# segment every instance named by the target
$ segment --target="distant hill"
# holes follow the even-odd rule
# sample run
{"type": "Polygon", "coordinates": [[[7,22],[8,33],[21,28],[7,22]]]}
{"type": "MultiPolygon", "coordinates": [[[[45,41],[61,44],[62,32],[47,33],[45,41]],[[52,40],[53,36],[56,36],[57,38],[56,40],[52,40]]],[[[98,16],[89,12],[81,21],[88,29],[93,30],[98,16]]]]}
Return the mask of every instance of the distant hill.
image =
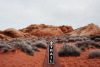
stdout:
{"type": "Polygon", "coordinates": [[[81,36],[86,35],[84,36],[93,35],[100,34],[100,27],[99,26],[92,23],[90,24],[88,24],[88,25],[77,29],[72,31],[73,32],[68,33],[72,36],[81,36]]]}

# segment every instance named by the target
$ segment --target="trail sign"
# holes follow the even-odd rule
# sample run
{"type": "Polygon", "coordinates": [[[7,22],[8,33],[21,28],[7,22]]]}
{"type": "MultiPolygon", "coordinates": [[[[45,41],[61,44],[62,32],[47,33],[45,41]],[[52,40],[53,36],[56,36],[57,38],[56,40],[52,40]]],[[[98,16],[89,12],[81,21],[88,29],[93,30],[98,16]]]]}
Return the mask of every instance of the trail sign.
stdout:
{"type": "Polygon", "coordinates": [[[46,53],[45,56],[43,67],[61,67],[59,59],[57,50],[56,49],[56,45],[57,45],[52,39],[50,40],[49,41],[47,47],[46,53]]]}
{"type": "Polygon", "coordinates": [[[49,53],[48,58],[48,63],[50,64],[54,64],[54,42],[53,41],[49,41],[49,50],[48,55],[49,53]]]}

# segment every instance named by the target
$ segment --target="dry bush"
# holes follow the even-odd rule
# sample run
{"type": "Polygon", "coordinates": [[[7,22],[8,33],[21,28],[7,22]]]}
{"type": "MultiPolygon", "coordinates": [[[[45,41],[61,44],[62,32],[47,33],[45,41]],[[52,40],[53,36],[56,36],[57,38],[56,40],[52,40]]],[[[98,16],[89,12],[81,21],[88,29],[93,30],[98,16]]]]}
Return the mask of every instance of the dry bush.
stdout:
{"type": "Polygon", "coordinates": [[[85,51],[85,47],[81,47],[81,51],[84,52],[85,51]]]}
{"type": "Polygon", "coordinates": [[[11,49],[13,48],[9,45],[3,43],[1,44],[0,45],[0,51],[3,51],[4,53],[8,52],[9,49],[11,49]]]}
{"type": "Polygon", "coordinates": [[[94,50],[91,50],[89,53],[89,58],[93,58],[97,57],[100,58],[100,50],[98,49],[94,50]]]}
{"type": "Polygon", "coordinates": [[[32,49],[36,51],[40,51],[38,52],[42,51],[35,46],[32,46],[32,49]]]}
{"type": "Polygon", "coordinates": [[[91,35],[90,38],[91,40],[95,40],[95,38],[100,38],[100,35],[91,35]]]}
{"type": "Polygon", "coordinates": [[[77,41],[75,44],[78,48],[83,47],[90,48],[88,47],[92,45],[93,47],[93,44],[97,44],[95,42],[88,40],[86,41],[77,41]]]}
{"type": "Polygon", "coordinates": [[[41,41],[37,41],[33,43],[32,46],[36,46],[37,47],[46,49],[47,48],[47,44],[45,42],[41,41]]]}
{"type": "Polygon", "coordinates": [[[69,42],[75,42],[77,40],[74,38],[69,38],[69,42]]]}
{"type": "Polygon", "coordinates": [[[63,40],[57,40],[57,43],[63,43],[63,40]]]}
{"type": "Polygon", "coordinates": [[[77,47],[76,47],[73,45],[71,45],[67,43],[66,43],[61,47],[60,48],[60,49],[58,53],[59,56],[80,56],[80,52],[77,47]]]}
{"type": "Polygon", "coordinates": [[[28,54],[33,56],[34,55],[34,51],[31,46],[32,45],[27,45],[27,43],[23,42],[22,41],[21,49],[22,51],[27,53],[28,54]]]}
{"type": "Polygon", "coordinates": [[[8,45],[10,45],[15,48],[17,47],[21,47],[22,43],[23,42],[13,42],[8,45]]]}
{"type": "Polygon", "coordinates": [[[4,44],[0,44],[0,50],[2,48],[6,48],[10,49],[13,48],[9,45],[4,44]]]}
{"type": "Polygon", "coordinates": [[[85,36],[86,37],[82,37],[84,41],[85,40],[90,40],[90,38],[85,36]]]}
{"type": "Polygon", "coordinates": [[[68,43],[69,42],[67,38],[65,41],[64,39],[64,43],[68,43]]]}
{"type": "Polygon", "coordinates": [[[93,41],[92,40],[91,45],[97,48],[100,48],[100,44],[93,41]]]}
{"type": "Polygon", "coordinates": [[[80,38],[76,38],[75,41],[82,41],[84,39],[80,38]]]}
{"type": "Polygon", "coordinates": [[[95,42],[96,42],[100,41],[100,38],[95,38],[95,42]]]}

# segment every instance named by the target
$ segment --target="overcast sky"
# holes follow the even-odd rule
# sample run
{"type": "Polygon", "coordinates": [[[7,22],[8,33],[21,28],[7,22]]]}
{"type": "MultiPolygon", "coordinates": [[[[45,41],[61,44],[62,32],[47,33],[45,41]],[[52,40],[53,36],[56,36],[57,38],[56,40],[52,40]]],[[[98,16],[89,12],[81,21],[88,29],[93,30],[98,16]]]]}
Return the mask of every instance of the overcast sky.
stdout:
{"type": "Polygon", "coordinates": [[[55,26],[64,25],[69,25],[73,27],[75,29],[86,25],[90,23],[93,23],[100,26],[100,0],[0,0],[0,30],[3,30],[8,28],[12,28],[19,29],[24,28],[30,25],[31,24],[41,24],[41,23],[49,25],[57,25],[55,26]]]}

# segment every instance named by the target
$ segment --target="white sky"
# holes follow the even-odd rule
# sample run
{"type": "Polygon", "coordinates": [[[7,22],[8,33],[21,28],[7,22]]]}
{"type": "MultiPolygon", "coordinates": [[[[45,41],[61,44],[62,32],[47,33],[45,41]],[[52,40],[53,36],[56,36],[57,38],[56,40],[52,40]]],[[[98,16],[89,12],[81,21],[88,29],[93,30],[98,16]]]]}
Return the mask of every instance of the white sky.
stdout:
{"type": "Polygon", "coordinates": [[[75,29],[86,25],[90,23],[93,23],[100,26],[100,0],[0,0],[0,30],[3,30],[8,28],[12,28],[19,29],[24,28],[30,25],[31,24],[41,24],[41,23],[49,25],[57,25],[55,26],[64,25],[69,25],[73,27],[75,29]]]}

